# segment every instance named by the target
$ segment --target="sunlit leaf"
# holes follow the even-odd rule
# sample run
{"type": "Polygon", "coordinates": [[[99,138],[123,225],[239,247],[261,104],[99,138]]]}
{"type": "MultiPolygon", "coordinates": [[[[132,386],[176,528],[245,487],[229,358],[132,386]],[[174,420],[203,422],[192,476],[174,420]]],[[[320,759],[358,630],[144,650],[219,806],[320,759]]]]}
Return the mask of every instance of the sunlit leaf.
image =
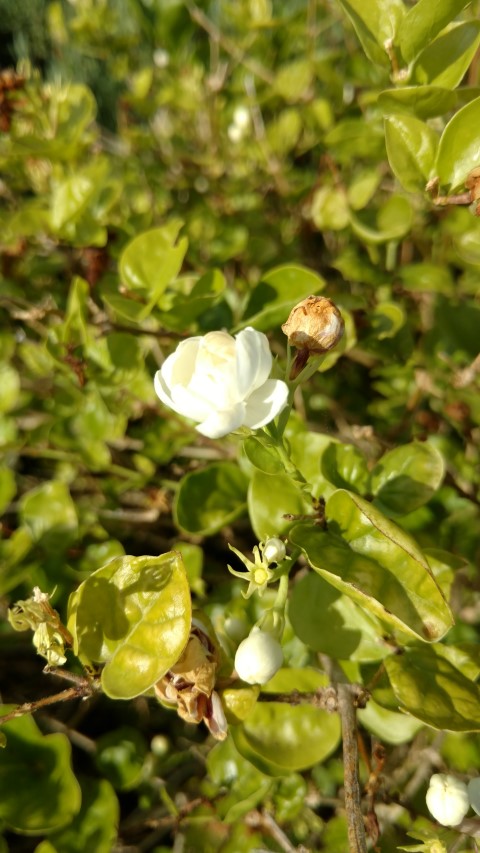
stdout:
{"type": "Polygon", "coordinates": [[[184,530],[193,533],[211,535],[241,515],[246,511],[247,486],[248,482],[244,474],[235,464],[229,462],[213,463],[201,470],[191,472],[183,478],[176,496],[174,511],[178,525],[184,530]]]}
{"type": "Polygon", "coordinates": [[[111,698],[131,698],[145,692],[156,683],[179,658],[188,640],[191,618],[191,607],[189,587],[180,554],[173,551],[158,557],[117,557],[95,572],[70,596],[68,625],[75,639],[76,650],[80,657],[93,662],[106,662],[102,674],[102,687],[111,698]]]}
{"type": "Polygon", "coordinates": [[[452,616],[445,600],[432,575],[427,561],[412,538],[401,530],[368,502],[350,492],[338,489],[326,503],[327,533],[309,524],[299,524],[289,533],[292,543],[302,548],[310,564],[323,578],[390,626],[427,641],[440,639],[452,625],[452,616]]]}
{"type": "MultiPolygon", "coordinates": [[[[7,739],[6,747],[0,752],[0,817],[9,828],[18,832],[39,834],[49,832],[70,822],[80,808],[81,800],[80,788],[71,766],[71,745],[65,734],[51,734],[43,736],[31,716],[22,716],[3,725],[2,729],[7,739]]],[[[14,706],[2,706],[2,713],[7,713],[14,706]]]]}
{"type": "MultiPolygon", "coordinates": [[[[293,706],[284,703],[264,702],[258,700],[252,712],[241,726],[231,728],[233,739],[239,752],[267,775],[283,775],[295,770],[305,769],[323,760],[336,749],[340,738],[340,724],[338,716],[315,708],[309,703],[293,706]]],[[[310,668],[299,669],[281,669],[261,691],[268,692],[314,691],[328,683],[327,676],[310,668]]]]}
{"type": "Polygon", "coordinates": [[[480,731],[480,688],[442,655],[436,646],[409,649],[403,655],[390,657],[385,662],[385,667],[400,707],[405,711],[423,722],[435,728],[450,731],[480,731]]]}

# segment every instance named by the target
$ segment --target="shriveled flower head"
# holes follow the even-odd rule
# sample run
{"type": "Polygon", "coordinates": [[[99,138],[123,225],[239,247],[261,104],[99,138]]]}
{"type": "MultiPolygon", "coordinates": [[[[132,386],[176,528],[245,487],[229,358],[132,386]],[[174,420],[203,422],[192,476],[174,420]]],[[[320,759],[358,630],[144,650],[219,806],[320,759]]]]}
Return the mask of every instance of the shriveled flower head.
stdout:
{"type": "Polygon", "coordinates": [[[272,357],[266,336],[249,326],[234,337],[223,331],[211,332],[202,337],[193,337],[182,341],[156,374],[154,382],[155,390],[161,401],[176,412],[197,422],[197,431],[212,439],[219,438],[243,426],[256,429],[270,422],[287,404],[288,388],[283,381],[269,378],[272,365],[272,357]]]}
{"type": "Polygon", "coordinates": [[[283,332],[287,335],[289,344],[298,350],[290,378],[294,379],[302,370],[311,355],[322,355],[334,347],[342,337],[344,330],[344,322],[339,310],[333,302],[326,297],[311,295],[300,302],[293,308],[287,320],[282,326],[283,332]]]}

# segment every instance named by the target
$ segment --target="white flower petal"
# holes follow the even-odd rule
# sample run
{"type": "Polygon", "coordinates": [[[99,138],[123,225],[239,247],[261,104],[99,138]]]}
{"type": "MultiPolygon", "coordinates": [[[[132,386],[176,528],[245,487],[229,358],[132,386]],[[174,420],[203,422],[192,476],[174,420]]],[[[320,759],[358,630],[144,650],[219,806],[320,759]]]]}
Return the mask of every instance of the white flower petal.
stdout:
{"type": "Polygon", "coordinates": [[[170,388],[177,384],[187,385],[189,382],[193,373],[197,356],[201,341],[201,337],[192,337],[181,342],[173,353],[167,358],[161,368],[161,373],[166,385],[170,388]]]}
{"type": "Polygon", "coordinates": [[[196,427],[197,431],[207,437],[214,439],[220,438],[240,427],[244,423],[245,408],[245,404],[240,403],[226,411],[215,411],[210,414],[209,417],[196,427]]]}
{"type": "Polygon", "coordinates": [[[169,388],[166,383],[163,374],[160,369],[155,375],[154,380],[154,389],[157,395],[163,403],[171,409],[175,409],[175,407],[171,397],[169,388]]]}
{"type": "Polygon", "coordinates": [[[281,380],[269,379],[259,388],[250,395],[246,402],[246,412],[244,421],[244,425],[254,429],[261,427],[273,420],[286,405],[288,397],[288,388],[285,382],[281,380]]]}
{"type": "Polygon", "coordinates": [[[215,411],[215,407],[209,400],[204,398],[201,393],[202,389],[198,388],[198,393],[190,387],[186,388],[181,385],[175,385],[171,392],[171,396],[174,408],[179,414],[197,421],[203,421],[211,415],[215,411]]]}
{"type": "Polygon", "coordinates": [[[241,399],[263,384],[270,374],[272,363],[272,357],[266,336],[251,327],[247,327],[236,336],[236,371],[237,385],[241,399]]]}

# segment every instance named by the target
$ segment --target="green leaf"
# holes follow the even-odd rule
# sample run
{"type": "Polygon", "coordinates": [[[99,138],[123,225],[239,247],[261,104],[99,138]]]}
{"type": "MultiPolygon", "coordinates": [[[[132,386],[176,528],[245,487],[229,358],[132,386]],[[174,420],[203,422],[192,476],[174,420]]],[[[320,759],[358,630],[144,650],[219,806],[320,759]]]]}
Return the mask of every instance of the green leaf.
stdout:
{"type": "Polygon", "coordinates": [[[383,456],[377,463],[371,473],[371,489],[376,498],[374,503],[389,516],[401,516],[413,511],[427,502],[440,486],[443,479],[445,467],[443,457],[435,447],[427,443],[414,442],[394,449],[383,456]]]}
{"type": "Polygon", "coordinates": [[[445,634],[454,622],[450,610],[432,575],[427,561],[412,538],[366,501],[355,494],[339,489],[328,500],[326,505],[327,533],[309,524],[299,524],[290,533],[290,541],[303,550],[310,564],[323,578],[390,626],[426,641],[433,642],[445,634]]]}
{"type": "Polygon", "coordinates": [[[161,318],[162,322],[167,328],[180,330],[187,329],[196,321],[200,319],[205,312],[209,311],[225,289],[226,283],[223,273],[215,269],[207,272],[194,283],[189,292],[185,293],[174,292],[172,303],[168,311],[162,312],[161,318]]]}
{"type": "MultiPolygon", "coordinates": [[[[52,831],[70,822],[81,807],[81,791],[71,766],[71,749],[69,739],[63,734],[42,735],[32,717],[24,716],[3,724],[2,729],[7,738],[7,743],[0,755],[0,819],[11,829],[17,832],[39,834],[52,831]]],[[[6,713],[15,706],[1,706],[1,713],[6,713]]]]}
{"type": "Polygon", "coordinates": [[[401,0],[361,0],[339,0],[340,4],[349,17],[354,27],[358,37],[367,56],[371,61],[381,65],[389,66],[389,60],[385,48],[385,44],[394,40],[405,13],[405,8],[401,0]]]}
{"type": "Polygon", "coordinates": [[[186,253],[188,242],[184,237],[174,246],[181,225],[178,221],[174,221],[167,226],[150,230],[141,234],[132,240],[122,252],[119,265],[121,281],[131,290],[145,292],[150,303],[144,310],[144,316],[147,316],[152,307],[156,305],[166,288],[179,273],[186,253]]]}
{"type": "Polygon", "coordinates": [[[326,287],[324,279],[312,271],[299,265],[283,265],[275,268],[263,276],[261,282],[253,289],[245,311],[245,319],[234,329],[237,331],[250,324],[257,330],[264,331],[277,327],[286,320],[291,309],[300,301],[309,295],[318,293],[326,287]]]}
{"type": "Polygon", "coordinates": [[[139,731],[127,726],[114,729],[98,738],[96,742],[95,762],[102,775],[106,777],[117,790],[124,791],[137,787],[142,779],[142,773],[147,752],[147,746],[143,737],[139,731]]]}
{"type": "Polygon", "coordinates": [[[0,469],[0,515],[2,514],[17,492],[14,472],[10,469],[2,466],[0,469]]]}
{"type": "Polygon", "coordinates": [[[362,494],[366,491],[369,478],[369,474],[366,460],[364,456],[354,445],[332,442],[322,455],[321,460],[321,470],[326,479],[337,488],[347,488],[362,494]]]}
{"type": "Polygon", "coordinates": [[[264,800],[272,786],[273,780],[255,767],[239,753],[232,738],[228,739],[216,745],[208,752],[207,763],[209,778],[220,789],[232,789],[227,793],[216,799],[219,817],[228,824],[238,821],[248,812],[264,800]]]}
{"type": "MultiPolygon", "coordinates": [[[[336,749],[340,739],[340,722],[338,716],[315,708],[307,703],[296,706],[278,703],[257,701],[252,712],[241,726],[232,726],[230,730],[238,751],[258,768],[268,775],[286,775],[295,770],[302,770],[322,761],[336,749]]],[[[310,692],[327,685],[328,679],[324,674],[313,669],[281,669],[268,684],[262,688],[262,692],[310,692]]]]}
{"type": "Polygon", "coordinates": [[[19,398],[20,390],[20,377],[17,371],[9,364],[0,364],[0,380],[2,391],[0,403],[0,413],[5,413],[13,410],[16,406],[19,398]]]}
{"type": "Polygon", "coordinates": [[[328,229],[335,230],[342,230],[348,226],[350,219],[349,207],[346,193],[342,188],[338,188],[327,186],[323,186],[314,191],[311,201],[309,215],[317,229],[322,230],[328,229]]]}
{"type": "Polygon", "coordinates": [[[314,650],[326,654],[335,659],[361,661],[374,661],[383,659],[390,651],[389,647],[382,642],[382,625],[376,619],[361,608],[350,597],[342,594],[314,572],[310,572],[294,585],[288,608],[289,619],[298,638],[304,643],[314,650]]]}
{"type": "Polygon", "coordinates": [[[411,86],[399,89],[389,89],[382,92],[378,98],[378,105],[384,116],[404,114],[413,115],[420,119],[424,120],[445,114],[453,109],[456,103],[456,97],[455,93],[446,88],[428,85],[424,86],[411,86]]]}
{"type": "Polygon", "coordinates": [[[476,98],[456,113],[446,126],[440,140],[434,171],[438,177],[441,185],[453,191],[463,186],[470,171],[480,164],[480,137],[478,131],[480,120],[480,98],[476,98]]]}
{"type": "Polygon", "coordinates": [[[274,445],[269,446],[266,438],[259,438],[252,436],[246,439],[243,444],[243,450],[247,458],[252,465],[260,471],[268,475],[274,475],[284,473],[284,466],[278,454],[274,445]]]}
{"type": "Polygon", "coordinates": [[[230,462],[220,462],[212,464],[201,470],[191,472],[182,479],[175,501],[174,512],[177,524],[183,531],[196,534],[211,535],[232,522],[245,512],[248,480],[238,466],[230,462]]]}
{"type": "Polygon", "coordinates": [[[129,699],[144,693],[158,681],[179,658],[188,640],[191,618],[190,592],[183,563],[178,552],[172,551],[158,557],[117,557],[92,574],[70,597],[68,625],[75,640],[76,653],[82,658],[94,662],[106,662],[102,675],[102,685],[105,693],[112,698],[129,699]]]}
{"type": "Polygon", "coordinates": [[[469,0],[425,0],[418,0],[408,12],[404,18],[398,30],[398,42],[404,58],[406,62],[410,63],[426,45],[430,43],[441,30],[460,13],[463,8],[468,5],[469,0]]]}
{"type": "Polygon", "coordinates": [[[29,530],[36,541],[43,540],[44,544],[68,545],[75,537],[77,532],[78,522],[76,509],[66,484],[55,479],[42,484],[26,493],[22,498],[20,504],[20,517],[22,522],[29,530]]]}
{"type": "Polygon", "coordinates": [[[351,214],[351,227],[355,234],[362,240],[368,244],[379,245],[392,241],[397,241],[404,237],[411,229],[413,221],[413,210],[411,205],[405,197],[397,195],[392,195],[378,211],[374,224],[370,223],[371,214],[367,213],[357,216],[351,214]]]}
{"type": "Polygon", "coordinates": [[[98,853],[110,853],[114,849],[117,836],[117,828],[119,820],[119,804],[115,793],[107,779],[98,780],[91,777],[79,777],[82,790],[82,807],[66,829],[50,834],[48,842],[42,842],[36,849],[35,853],[84,853],[88,850],[98,853]]]}
{"type": "Polygon", "coordinates": [[[385,118],[385,136],[388,159],[393,172],[406,190],[413,192],[424,189],[426,183],[431,176],[438,142],[437,134],[428,126],[413,116],[396,114],[385,118]]]}
{"type": "Polygon", "coordinates": [[[312,510],[303,497],[297,485],[285,473],[266,477],[261,471],[255,470],[248,491],[248,507],[251,523],[256,535],[260,541],[271,536],[284,536],[293,524],[290,516],[301,515],[312,510]]]}
{"type": "Polygon", "coordinates": [[[480,21],[471,21],[454,26],[447,32],[439,37],[422,51],[414,63],[412,74],[412,79],[420,84],[427,84],[454,89],[462,80],[472,61],[480,42],[480,21]]]}
{"type": "Polygon", "coordinates": [[[359,722],[370,732],[382,741],[389,744],[397,745],[409,742],[424,724],[404,713],[395,712],[383,707],[370,698],[364,709],[359,709],[357,713],[359,722]]]}
{"type": "Polygon", "coordinates": [[[445,659],[437,647],[409,648],[403,655],[390,657],[385,662],[386,670],[399,705],[401,709],[427,724],[437,729],[451,731],[480,731],[480,687],[462,674],[462,672],[445,659]]]}

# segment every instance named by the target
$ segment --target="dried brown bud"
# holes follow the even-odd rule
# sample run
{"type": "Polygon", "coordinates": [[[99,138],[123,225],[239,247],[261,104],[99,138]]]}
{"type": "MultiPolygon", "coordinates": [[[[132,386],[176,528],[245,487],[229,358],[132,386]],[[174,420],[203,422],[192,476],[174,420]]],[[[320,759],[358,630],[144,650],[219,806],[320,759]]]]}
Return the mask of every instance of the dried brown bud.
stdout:
{"type": "Polygon", "coordinates": [[[305,299],[293,308],[286,322],[282,326],[282,330],[288,337],[289,344],[300,350],[307,350],[309,354],[322,354],[334,347],[343,335],[344,327],[343,319],[338,309],[332,301],[325,297],[312,295],[305,299]]]}
{"type": "Polygon", "coordinates": [[[288,337],[289,344],[298,350],[289,379],[295,379],[306,364],[311,354],[319,355],[325,353],[335,346],[342,337],[344,330],[344,321],[338,309],[332,301],[325,297],[311,295],[305,299],[293,308],[286,322],[282,326],[282,330],[288,337]]]}

